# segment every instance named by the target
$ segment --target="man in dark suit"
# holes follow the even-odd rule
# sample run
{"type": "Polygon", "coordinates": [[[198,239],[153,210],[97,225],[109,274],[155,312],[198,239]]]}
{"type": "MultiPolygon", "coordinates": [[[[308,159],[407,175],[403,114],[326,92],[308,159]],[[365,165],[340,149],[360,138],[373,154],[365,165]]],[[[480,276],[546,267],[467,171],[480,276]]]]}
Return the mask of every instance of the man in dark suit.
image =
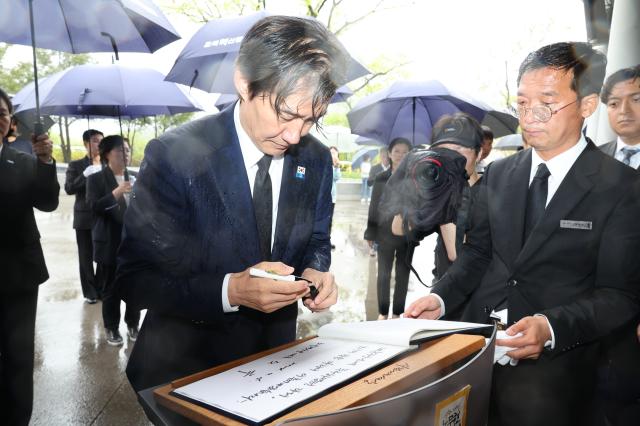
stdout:
{"type": "Polygon", "coordinates": [[[488,322],[492,310],[507,317],[507,336],[495,344],[515,348],[508,353],[513,363],[494,366],[489,423],[497,425],[556,425],[587,424],[593,398],[599,340],[634,318],[640,307],[639,296],[640,268],[637,258],[640,246],[640,180],[634,171],[605,155],[581,133],[583,122],[596,109],[606,63],[605,57],[585,43],[555,43],[531,53],[521,65],[518,78],[518,111],[524,138],[532,148],[492,163],[485,172],[471,215],[471,228],[460,256],[428,296],[413,303],[404,314],[411,317],[437,318],[447,311],[463,307],[462,321],[488,322]]]}
{"type": "Polygon", "coordinates": [[[90,128],[83,133],[83,141],[88,154],[81,159],[69,162],[67,170],[64,188],[68,195],[75,195],[73,227],[75,229],[78,252],[79,269],[82,292],[86,302],[93,305],[100,296],[102,275],[102,268],[99,263],[94,274],[93,261],[93,246],[91,236],[91,232],[93,221],[93,215],[90,207],[86,201],[86,180],[89,175],[101,170],[98,146],[104,136],[102,132],[90,128]]]}
{"type": "MultiPolygon", "coordinates": [[[[620,425],[633,424],[640,416],[640,311],[635,318],[615,333],[607,337],[602,346],[602,358],[599,366],[598,405],[608,425],[620,425]]],[[[640,64],[633,67],[621,69],[610,75],[605,82],[601,94],[601,100],[607,107],[609,123],[618,138],[599,147],[602,151],[636,170],[640,169],[640,64]]],[[[624,183],[620,190],[626,188],[624,183]]]]}
{"type": "Polygon", "coordinates": [[[373,185],[377,176],[388,169],[390,165],[389,152],[387,147],[382,147],[379,151],[380,162],[372,167],[367,182],[368,187],[373,187],[373,185]]]}
{"type": "MultiPolygon", "coordinates": [[[[55,210],[58,204],[59,185],[57,181],[55,162],[52,158],[52,144],[47,135],[41,135],[32,139],[33,156],[0,144],[0,344],[0,410],[3,425],[27,425],[31,416],[33,397],[34,337],[38,289],[38,285],[47,280],[48,276],[33,208],[48,212],[55,210]]],[[[0,130],[2,138],[7,134],[12,111],[11,103],[5,92],[0,89],[0,130]]]]}
{"type": "Polygon", "coordinates": [[[125,218],[123,240],[119,250],[117,280],[125,302],[148,310],[126,371],[133,388],[139,390],[294,340],[299,299],[311,293],[306,281],[285,282],[249,276],[250,266],[281,273],[301,275],[318,287],[319,295],[303,302],[312,312],[327,309],[337,301],[337,288],[330,272],[330,238],[332,162],[329,150],[307,133],[324,113],[336,88],[345,82],[347,54],[335,37],[317,22],[300,18],[272,16],[257,22],[242,40],[234,78],[240,101],[215,115],[186,124],[149,143],[125,218]]]}
{"type": "Polygon", "coordinates": [[[601,95],[601,100],[607,107],[609,124],[618,137],[614,140],[600,146],[603,152],[636,169],[640,169],[640,64],[636,66],[619,70],[609,76],[604,84],[601,95]]]}

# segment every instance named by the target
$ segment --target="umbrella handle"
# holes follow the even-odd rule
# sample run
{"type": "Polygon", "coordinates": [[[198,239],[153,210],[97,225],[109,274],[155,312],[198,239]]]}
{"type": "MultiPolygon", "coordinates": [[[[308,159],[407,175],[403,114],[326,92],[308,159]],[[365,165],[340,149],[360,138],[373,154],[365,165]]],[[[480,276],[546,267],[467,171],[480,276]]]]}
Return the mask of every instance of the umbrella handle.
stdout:
{"type": "Polygon", "coordinates": [[[36,136],[44,134],[44,127],[42,122],[38,120],[34,124],[34,133],[36,136]]]}
{"type": "Polygon", "coordinates": [[[106,32],[101,32],[101,35],[109,38],[111,42],[112,48],[114,52],[116,61],[119,61],[119,57],[117,45],[115,40],[113,36],[110,34],[106,32]]]}

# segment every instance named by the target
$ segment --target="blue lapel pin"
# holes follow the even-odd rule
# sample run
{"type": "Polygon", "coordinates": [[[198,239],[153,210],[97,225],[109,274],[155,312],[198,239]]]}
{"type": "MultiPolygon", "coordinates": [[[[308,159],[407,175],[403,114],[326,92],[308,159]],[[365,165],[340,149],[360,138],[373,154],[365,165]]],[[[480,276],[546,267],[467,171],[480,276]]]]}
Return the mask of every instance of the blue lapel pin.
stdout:
{"type": "Polygon", "coordinates": [[[306,168],[302,166],[297,166],[296,173],[295,177],[298,179],[303,179],[305,178],[306,168]]]}

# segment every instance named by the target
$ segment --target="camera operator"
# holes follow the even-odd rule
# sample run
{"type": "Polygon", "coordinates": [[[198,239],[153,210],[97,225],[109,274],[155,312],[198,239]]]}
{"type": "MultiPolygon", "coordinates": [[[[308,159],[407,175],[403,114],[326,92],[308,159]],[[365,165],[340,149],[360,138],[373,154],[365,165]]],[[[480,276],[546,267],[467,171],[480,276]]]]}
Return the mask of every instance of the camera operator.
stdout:
{"type": "MultiPolygon", "coordinates": [[[[471,116],[465,113],[455,113],[457,114],[444,116],[433,126],[431,148],[446,148],[457,152],[465,157],[466,161],[465,169],[468,176],[468,184],[463,187],[461,204],[457,212],[457,221],[439,226],[439,233],[434,254],[435,267],[433,271],[435,281],[441,278],[456,258],[463,244],[467,225],[468,212],[477,188],[476,184],[480,178],[477,172],[476,166],[483,146],[483,131],[478,122],[471,116]]],[[[449,314],[447,319],[456,319],[449,314]]]]}

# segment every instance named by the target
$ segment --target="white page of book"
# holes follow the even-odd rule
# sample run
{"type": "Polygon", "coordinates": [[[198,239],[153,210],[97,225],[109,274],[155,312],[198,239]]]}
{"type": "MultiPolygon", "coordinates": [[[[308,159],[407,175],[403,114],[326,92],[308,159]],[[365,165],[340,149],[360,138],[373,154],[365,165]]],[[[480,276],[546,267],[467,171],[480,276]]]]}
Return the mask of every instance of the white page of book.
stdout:
{"type": "Polygon", "coordinates": [[[409,348],[382,344],[315,338],[281,351],[176,389],[174,392],[255,422],[261,422],[289,408],[378,365],[408,350],[409,348]]]}
{"type": "Polygon", "coordinates": [[[351,340],[357,340],[364,342],[381,343],[402,346],[409,346],[411,340],[434,336],[456,330],[470,329],[488,326],[483,324],[452,321],[399,318],[391,320],[342,323],[332,323],[322,326],[318,331],[318,337],[351,340]]]}

